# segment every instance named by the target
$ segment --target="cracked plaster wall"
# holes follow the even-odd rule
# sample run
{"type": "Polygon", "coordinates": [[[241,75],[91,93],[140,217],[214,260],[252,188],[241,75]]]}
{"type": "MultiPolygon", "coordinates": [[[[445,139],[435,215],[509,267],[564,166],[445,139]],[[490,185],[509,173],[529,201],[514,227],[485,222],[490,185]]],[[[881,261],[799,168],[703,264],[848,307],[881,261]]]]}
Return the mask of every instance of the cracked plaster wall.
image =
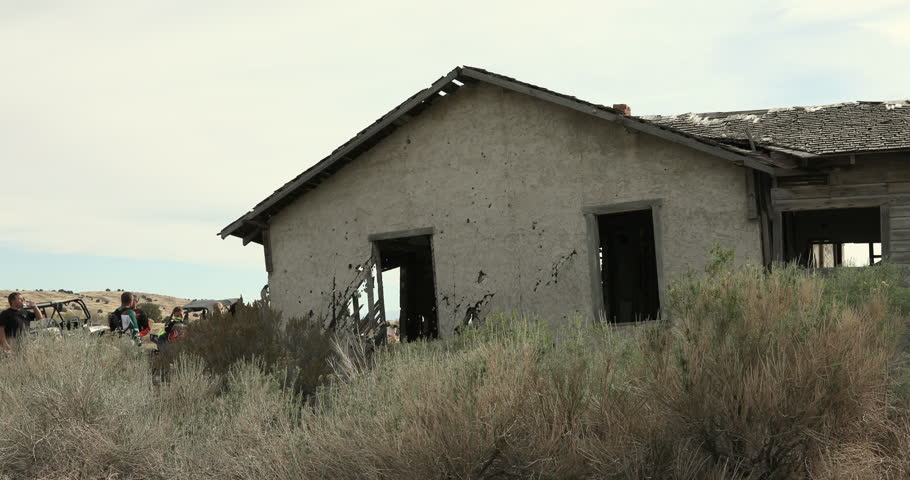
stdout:
{"type": "Polygon", "coordinates": [[[745,170],[729,162],[652,136],[628,131],[621,126],[530,97],[484,84],[474,84],[441,101],[270,219],[274,269],[269,279],[272,302],[287,315],[331,315],[333,294],[337,299],[354,282],[356,268],[372,254],[368,234],[434,227],[433,245],[440,335],[448,335],[472,307],[482,316],[492,312],[520,312],[556,322],[578,315],[590,318],[591,299],[585,222],[581,207],[662,198],[661,224],[664,279],[669,280],[690,268],[702,268],[714,241],[736,248],[740,260],[760,261],[760,238],[758,222],[746,220],[745,170]]]}

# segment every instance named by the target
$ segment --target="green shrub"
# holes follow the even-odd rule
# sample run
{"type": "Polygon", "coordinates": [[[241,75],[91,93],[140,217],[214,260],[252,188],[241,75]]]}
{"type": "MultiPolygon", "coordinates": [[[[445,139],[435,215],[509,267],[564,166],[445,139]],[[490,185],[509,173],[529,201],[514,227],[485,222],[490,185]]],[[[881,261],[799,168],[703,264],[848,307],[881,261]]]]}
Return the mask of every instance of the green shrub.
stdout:
{"type": "Polygon", "coordinates": [[[184,354],[200,358],[208,371],[216,375],[226,375],[236,363],[258,360],[267,372],[282,376],[284,385],[301,394],[311,394],[323,381],[323,377],[331,372],[330,362],[333,351],[331,334],[322,330],[318,325],[298,318],[284,320],[279,313],[257,302],[249,306],[238,306],[236,313],[194,320],[187,325],[185,339],[172,344],[167,344],[155,361],[156,368],[165,374],[173,362],[184,354]]]}
{"type": "Polygon", "coordinates": [[[148,316],[150,321],[160,323],[163,318],[161,308],[158,304],[149,302],[145,303],[137,304],[137,308],[143,310],[148,316]]]}
{"type": "Polygon", "coordinates": [[[73,337],[37,339],[3,361],[0,378],[0,462],[10,478],[332,478],[347,479],[446,478],[666,478],[670,479],[903,478],[910,476],[910,374],[898,345],[906,326],[901,274],[891,266],[835,271],[822,277],[793,267],[779,267],[769,274],[756,267],[733,268],[726,261],[671,287],[664,321],[628,329],[572,322],[553,329],[532,320],[497,315],[457,336],[436,341],[391,345],[371,353],[356,340],[339,341],[304,321],[288,320],[260,305],[242,308],[235,314],[190,323],[186,341],[172,345],[154,360],[161,376],[154,374],[142,354],[117,340],[73,337]]]}

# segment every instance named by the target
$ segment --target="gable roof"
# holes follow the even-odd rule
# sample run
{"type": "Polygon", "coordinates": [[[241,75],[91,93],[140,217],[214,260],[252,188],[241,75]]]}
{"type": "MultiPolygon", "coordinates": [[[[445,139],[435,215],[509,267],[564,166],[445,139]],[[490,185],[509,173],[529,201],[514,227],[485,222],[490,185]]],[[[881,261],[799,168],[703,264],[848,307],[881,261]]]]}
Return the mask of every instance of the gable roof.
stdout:
{"type": "Polygon", "coordinates": [[[883,102],[851,102],[819,106],[795,107],[731,112],[691,113],[679,115],[643,117],[652,122],[704,138],[727,144],[748,147],[750,141],[769,150],[776,150],[803,158],[827,155],[837,155],[910,149],[910,100],[883,102]]]}
{"type": "Polygon", "coordinates": [[[262,230],[267,229],[268,218],[308,191],[317,188],[323,181],[434,103],[454,93],[465,84],[482,82],[527,95],[603,119],[621,124],[626,128],[657,136],[713,155],[744,166],[771,173],[775,164],[769,159],[749,150],[691,133],[641,117],[625,116],[621,111],[602,105],[589,102],[478,68],[464,66],[456,68],[384,115],[317,163],[278,189],[248,212],[224,228],[219,234],[223,238],[234,236],[242,238],[245,245],[251,242],[262,243],[262,230]]]}

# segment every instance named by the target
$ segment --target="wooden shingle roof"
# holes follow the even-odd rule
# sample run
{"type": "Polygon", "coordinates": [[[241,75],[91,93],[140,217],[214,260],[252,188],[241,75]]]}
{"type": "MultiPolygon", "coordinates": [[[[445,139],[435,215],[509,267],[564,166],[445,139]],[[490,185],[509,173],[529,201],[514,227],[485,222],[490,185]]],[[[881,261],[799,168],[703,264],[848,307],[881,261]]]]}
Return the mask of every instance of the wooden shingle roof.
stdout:
{"type": "Polygon", "coordinates": [[[650,116],[644,118],[655,123],[676,129],[702,138],[732,145],[747,146],[750,141],[769,150],[779,150],[798,156],[816,156],[889,151],[910,149],[910,100],[884,102],[852,102],[820,106],[794,107],[733,112],[693,113],[668,116],[650,116]]]}

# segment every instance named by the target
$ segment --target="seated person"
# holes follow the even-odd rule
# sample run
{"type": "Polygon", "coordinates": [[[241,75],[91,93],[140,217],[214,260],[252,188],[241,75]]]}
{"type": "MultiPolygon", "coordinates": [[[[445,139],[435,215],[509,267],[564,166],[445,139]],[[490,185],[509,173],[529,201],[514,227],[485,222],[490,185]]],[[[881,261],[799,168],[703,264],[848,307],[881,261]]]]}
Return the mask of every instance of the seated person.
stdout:
{"type": "Polygon", "coordinates": [[[156,335],[151,337],[154,342],[160,346],[165,343],[178,341],[182,337],[183,331],[183,326],[184,314],[182,308],[178,306],[172,310],[171,315],[165,319],[165,326],[163,330],[156,335]]]}

